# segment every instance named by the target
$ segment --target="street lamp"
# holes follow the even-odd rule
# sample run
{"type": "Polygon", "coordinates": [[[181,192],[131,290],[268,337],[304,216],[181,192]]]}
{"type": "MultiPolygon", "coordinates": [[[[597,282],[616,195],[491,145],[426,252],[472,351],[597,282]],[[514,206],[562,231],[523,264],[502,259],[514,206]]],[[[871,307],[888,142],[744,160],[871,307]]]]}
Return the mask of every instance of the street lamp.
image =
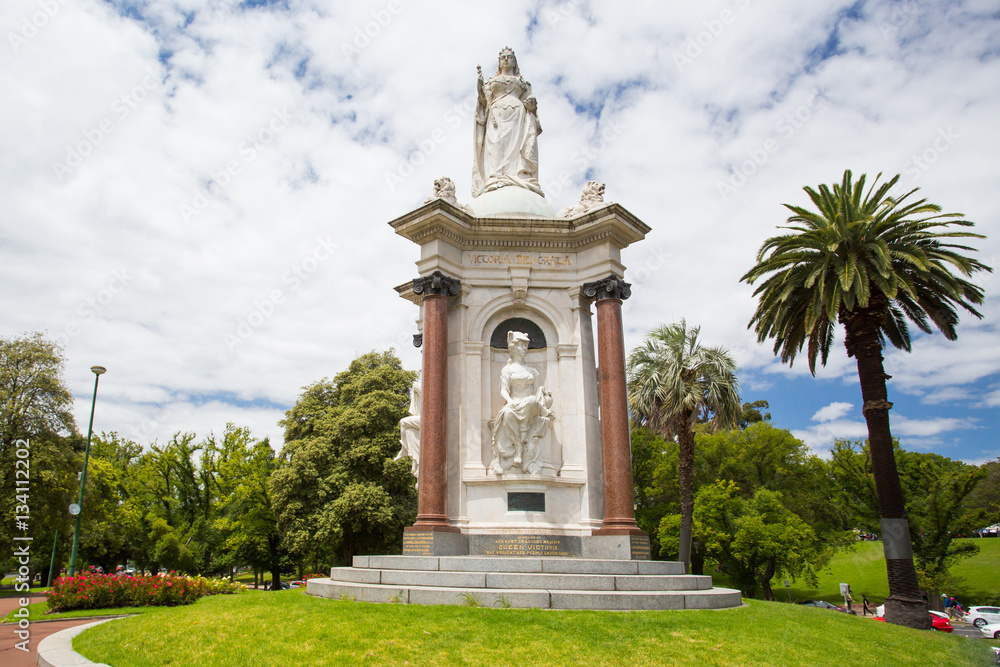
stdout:
{"type": "Polygon", "coordinates": [[[78,502],[70,505],[70,512],[75,515],[75,523],[72,549],[68,575],[74,577],[79,540],[82,507],[89,457],[89,452],[92,434],[94,414],[99,377],[106,372],[106,368],[101,366],[92,366],[90,370],[95,374],[95,382],[92,402],[92,406],[85,452],[85,459],[81,478],[78,502]]]}

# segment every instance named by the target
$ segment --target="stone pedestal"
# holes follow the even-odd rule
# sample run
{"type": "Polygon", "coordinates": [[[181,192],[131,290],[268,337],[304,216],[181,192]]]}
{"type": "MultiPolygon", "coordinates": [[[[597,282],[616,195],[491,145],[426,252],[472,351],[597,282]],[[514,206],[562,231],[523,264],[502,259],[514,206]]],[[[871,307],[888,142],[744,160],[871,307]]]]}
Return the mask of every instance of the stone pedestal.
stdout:
{"type": "MultiPolygon", "coordinates": [[[[426,549],[460,549],[459,541],[437,536],[418,542],[410,533],[455,530],[467,537],[469,553],[483,553],[530,542],[569,556],[583,556],[592,535],[615,538],[639,533],[632,512],[631,470],[620,307],[622,295],[608,299],[604,293],[585,293],[587,284],[621,281],[625,271],[619,257],[622,249],[642,239],[650,229],[618,204],[607,204],[571,219],[544,218],[522,213],[480,218],[439,198],[389,223],[397,233],[420,245],[419,279],[396,288],[401,296],[420,306],[417,330],[422,335],[424,361],[418,520],[407,532],[406,553],[426,553],[426,549]],[[530,474],[515,466],[498,475],[491,472],[491,422],[505,402],[500,393],[500,374],[508,360],[507,331],[526,332],[532,341],[522,363],[537,372],[536,384],[551,393],[551,418],[543,437],[537,438],[537,465],[530,474]],[[593,318],[596,301],[600,348],[601,390],[598,385],[593,318]],[[434,279],[454,285],[454,293],[430,294],[426,281],[434,279]]],[[[648,550],[626,538],[627,548],[618,549],[621,558],[648,557],[648,550]]]]}

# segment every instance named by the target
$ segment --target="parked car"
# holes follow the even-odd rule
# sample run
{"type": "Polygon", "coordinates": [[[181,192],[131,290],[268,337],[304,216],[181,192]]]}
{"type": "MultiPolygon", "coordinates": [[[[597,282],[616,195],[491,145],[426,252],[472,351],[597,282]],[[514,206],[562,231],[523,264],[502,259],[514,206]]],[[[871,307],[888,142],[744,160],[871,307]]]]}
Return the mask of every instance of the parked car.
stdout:
{"type": "Polygon", "coordinates": [[[797,603],[806,606],[812,606],[820,608],[829,609],[852,615],[857,615],[855,611],[846,609],[846,608],[820,600],[808,600],[797,603]]]}
{"type": "Polygon", "coordinates": [[[980,631],[984,637],[989,638],[1000,639],[1000,623],[995,624],[987,624],[979,627],[980,631]]]}
{"type": "Polygon", "coordinates": [[[971,606],[963,617],[964,622],[970,623],[980,628],[988,624],[996,624],[1000,623],[1000,608],[989,606],[971,606]]]}
{"type": "MultiPolygon", "coordinates": [[[[932,611],[928,611],[931,619],[933,629],[944,632],[949,633],[953,632],[954,628],[951,624],[947,615],[941,612],[932,611]]],[[[874,620],[878,621],[885,622],[884,615],[884,606],[877,607],[877,615],[874,620]]]]}
{"type": "Polygon", "coordinates": [[[949,633],[951,633],[954,629],[947,614],[940,612],[929,610],[928,612],[931,617],[933,629],[949,633]]]}
{"type": "Polygon", "coordinates": [[[306,587],[306,581],[298,580],[289,582],[289,586],[293,589],[297,588],[306,587]]]}

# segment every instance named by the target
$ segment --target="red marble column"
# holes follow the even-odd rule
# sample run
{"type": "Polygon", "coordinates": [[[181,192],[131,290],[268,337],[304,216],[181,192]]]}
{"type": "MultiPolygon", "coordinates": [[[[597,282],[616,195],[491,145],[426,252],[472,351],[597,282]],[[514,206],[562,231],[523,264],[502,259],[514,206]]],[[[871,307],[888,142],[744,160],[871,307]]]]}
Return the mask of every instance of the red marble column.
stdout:
{"type": "Polygon", "coordinates": [[[423,367],[421,380],[423,392],[420,422],[420,442],[418,498],[418,512],[415,524],[405,528],[405,531],[461,532],[459,528],[450,526],[446,512],[445,493],[447,478],[446,453],[448,299],[459,292],[459,281],[435,271],[434,275],[414,280],[414,293],[423,295],[423,367]]]}
{"type": "Polygon", "coordinates": [[[645,535],[639,530],[634,517],[634,509],[630,433],[627,399],[625,358],[621,309],[622,300],[630,296],[629,284],[614,275],[605,280],[584,284],[584,294],[596,300],[598,328],[598,347],[600,416],[602,443],[604,517],[601,528],[594,531],[593,535],[619,535],[624,534],[645,535]]]}

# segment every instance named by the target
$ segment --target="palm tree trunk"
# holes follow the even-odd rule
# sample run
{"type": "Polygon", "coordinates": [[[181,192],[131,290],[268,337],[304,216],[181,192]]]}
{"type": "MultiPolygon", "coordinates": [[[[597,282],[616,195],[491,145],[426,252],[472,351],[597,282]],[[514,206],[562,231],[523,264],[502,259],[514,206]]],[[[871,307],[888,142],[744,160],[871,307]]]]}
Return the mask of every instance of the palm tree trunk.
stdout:
{"type": "Polygon", "coordinates": [[[690,573],[690,566],[693,528],[693,478],[694,456],[694,435],[686,420],[681,419],[677,429],[679,450],[678,471],[681,514],[681,524],[679,536],[679,560],[684,563],[686,573],[690,573]]]}
{"type": "Polygon", "coordinates": [[[888,411],[893,405],[887,401],[886,380],[889,376],[884,373],[882,346],[875,329],[863,313],[853,317],[847,324],[847,349],[856,359],[864,404],[863,411],[867,424],[873,472],[878,500],[890,595],[885,602],[885,621],[914,628],[931,629],[931,623],[924,604],[913,561],[905,504],[894,456],[888,411]]]}

